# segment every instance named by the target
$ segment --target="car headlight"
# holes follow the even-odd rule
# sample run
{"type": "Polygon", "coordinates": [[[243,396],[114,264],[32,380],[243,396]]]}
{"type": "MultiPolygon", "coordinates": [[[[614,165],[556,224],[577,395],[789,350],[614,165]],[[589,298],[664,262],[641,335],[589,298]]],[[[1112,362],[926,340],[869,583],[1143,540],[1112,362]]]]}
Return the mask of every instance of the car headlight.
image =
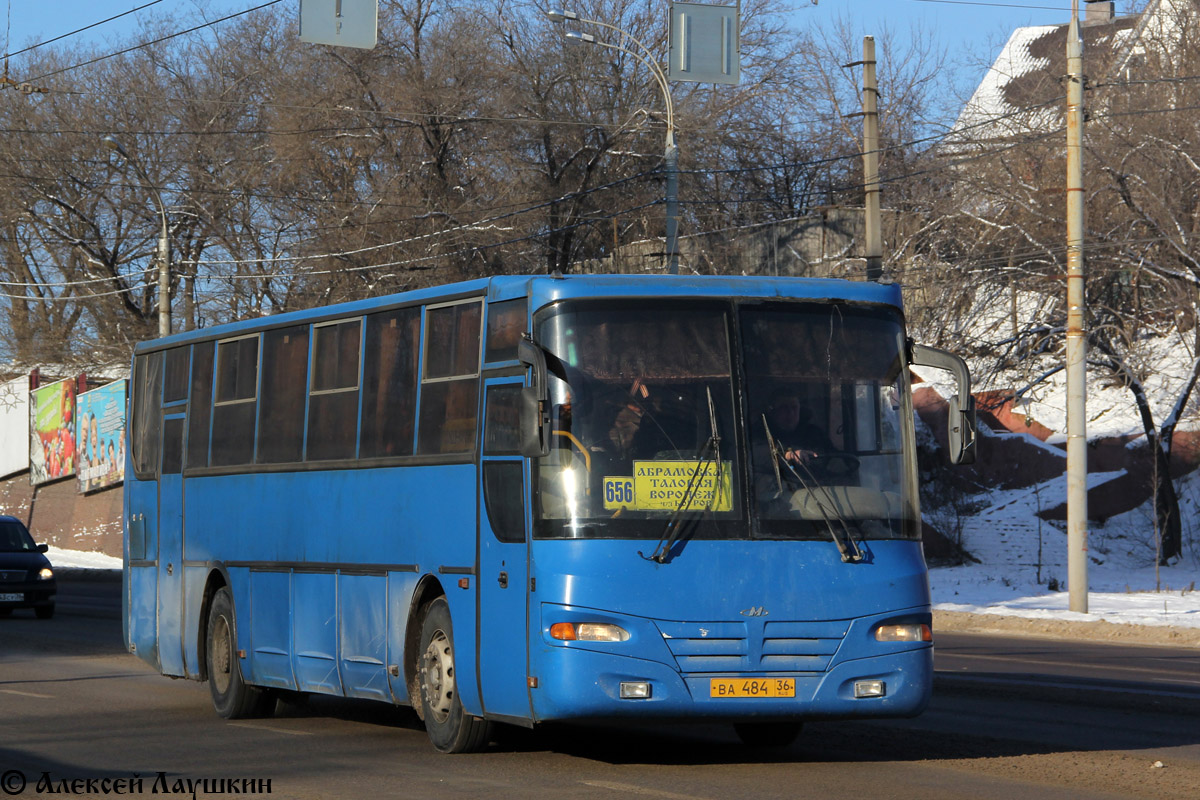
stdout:
{"type": "Polygon", "coordinates": [[[37,580],[49,580],[53,578],[54,574],[52,569],[48,567],[44,567],[38,571],[37,576],[37,580]]]}

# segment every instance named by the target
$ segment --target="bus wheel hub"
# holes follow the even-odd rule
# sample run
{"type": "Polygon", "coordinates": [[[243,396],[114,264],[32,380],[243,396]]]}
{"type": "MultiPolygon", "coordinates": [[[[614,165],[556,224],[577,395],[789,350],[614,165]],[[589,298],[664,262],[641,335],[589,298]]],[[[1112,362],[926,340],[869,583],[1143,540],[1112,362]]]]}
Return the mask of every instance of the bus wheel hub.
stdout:
{"type": "Polygon", "coordinates": [[[428,705],[438,722],[444,722],[449,715],[456,688],[454,674],[453,653],[449,639],[443,631],[437,630],[432,638],[422,658],[423,687],[428,705]]]}

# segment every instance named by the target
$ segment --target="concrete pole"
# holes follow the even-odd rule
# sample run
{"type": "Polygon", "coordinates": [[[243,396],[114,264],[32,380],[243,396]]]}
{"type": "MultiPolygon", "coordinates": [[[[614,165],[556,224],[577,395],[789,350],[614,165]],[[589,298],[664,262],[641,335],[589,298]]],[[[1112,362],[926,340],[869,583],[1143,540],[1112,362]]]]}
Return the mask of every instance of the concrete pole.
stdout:
{"type": "Polygon", "coordinates": [[[1087,614],[1088,602],[1086,381],[1085,288],[1083,256],[1084,204],[1082,159],[1083,97],[1083,51],[1078,18],[1078,0],[1073,0],[1071,21],[1067,39],[1067,172],[1066,199],[1067,223],[1067,328],[1066,337],[1067,421],[1067,510],[1069,610],[1087,614]]]}
{"type": "Polygon", "coordinates": [[[875,41],[872,36],[865,36],[863,42],[863,146],[865,201],[865,238],[866,278],[870,281],[879,281],[882,277],[881,213],[879,175],[879,128],[877,104],[878,94],[876,75],[875,41]]]}
{"type": "Polygon", "coordinates": [[[164,337],[171,334],[170,273],[170,248],[167,224],[164,210],[162,217],[162,229],[159,240],[157,253],[158,265],[158,318],[159,336],[164,337]]]}

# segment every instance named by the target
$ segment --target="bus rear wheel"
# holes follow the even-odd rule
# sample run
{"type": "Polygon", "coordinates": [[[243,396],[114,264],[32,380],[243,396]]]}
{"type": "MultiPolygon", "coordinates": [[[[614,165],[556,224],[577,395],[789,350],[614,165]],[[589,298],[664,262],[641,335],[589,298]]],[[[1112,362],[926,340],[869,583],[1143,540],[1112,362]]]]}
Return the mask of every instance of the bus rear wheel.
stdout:
{"type": "Polygon", "coordinates": [[[475,752],[485,747],[490,739],[490,725],[486,720],[464,713],[458,690],[452,628],[448,605],[444,597],[439,597],[429,605],[423,618],[417,667],[423,716],[428,735],[435,749],[444,753],[460,753],[475,752]]]}
{"type": "Polygon", "coordinates": [[[234,621],[232,595],[227,587],[223,587],[214,594],[207,621],[207,672],[210,691],[215,711],[223,718],[230,719],[264,716],[273,708],[275,700],[266,691],[247,685],[243,680],[236,645],[236,630],[234,621]]]}
{"type": "Polygon", "coordinates": [[[738,736],[744,744],[753,747],[786,747],[794,742],[802,730],[802,723],[796,722],[754,722],[752,723],[735,723],[733,727],[738,736]]]}

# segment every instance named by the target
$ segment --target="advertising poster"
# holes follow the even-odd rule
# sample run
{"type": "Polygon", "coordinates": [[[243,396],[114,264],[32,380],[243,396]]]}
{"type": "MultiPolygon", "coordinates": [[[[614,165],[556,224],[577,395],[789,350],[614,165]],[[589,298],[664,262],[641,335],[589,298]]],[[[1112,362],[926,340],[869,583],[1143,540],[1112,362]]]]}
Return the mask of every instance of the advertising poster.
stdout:
{"type": "Polygon", "coordinates": [[[125,457],[125,432],[126,380],[120,380],[78,395],[76,402],[76,418],[75,437],[77,457],[76,471],[80,492],[87,493],[115,485],[123,481],[125,457]]]}
{"type": "Polygon", "coordinates": [[[29,466],[29,449],[26,444],[29,436],[30,413],[29,408],[29,376],[22,376],[9,381],[0,383],[0,478],[26,470],[29,466]]]}
{"type": "Polygon", "coordinates": [[[59,479],[74,474],[76,460],[74,434],[75,396],[75,379],[67,379],[39,388],[31,393],[30,420],[30,483],[35,485],[59,479]]]}

